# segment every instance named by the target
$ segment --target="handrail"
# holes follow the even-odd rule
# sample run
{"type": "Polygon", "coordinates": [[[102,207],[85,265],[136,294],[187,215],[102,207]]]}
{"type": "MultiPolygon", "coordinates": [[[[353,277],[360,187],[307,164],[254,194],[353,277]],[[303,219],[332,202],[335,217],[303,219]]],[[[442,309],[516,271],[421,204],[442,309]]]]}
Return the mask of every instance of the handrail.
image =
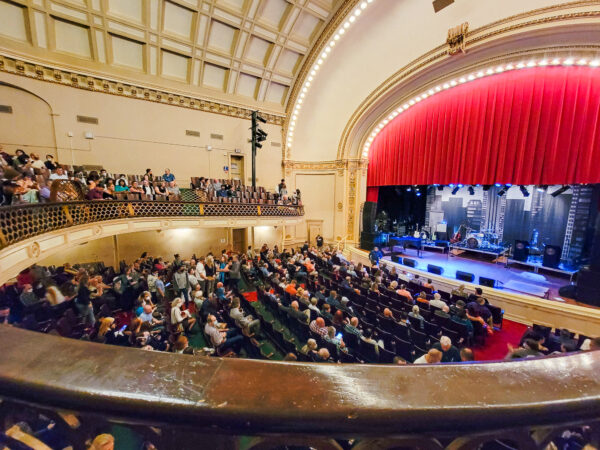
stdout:
{"type": "Polygon", "coordinates": [[[488,432],[515,427],[553,426],[563,424],[590,422],[600,417],[600,351],[556,357],[497,363],[396,366],[295,363],[275,363],[266,361],[204,357],[138,350],[63,338],[0,325],[0,397],[45,407],[84,411],[131,423],[158,425],[191,426],[201,430],[242,434],[269,434],[273,433],[322,435],[334,437],[391,436],[423,433],[451,436],[488,432]]]}
{"type": "Polygon", "coordinates": [[[175,201],[155,201],[98,200],[11,206],[0,208],[0,249],[31,237],[55,230],[90,223],[123,218],[172,216],[197,217],[211,216],[238,217],[243,216],[289,217],[305,215],[303,206],[254,203],[226,203],[175,201]]]}

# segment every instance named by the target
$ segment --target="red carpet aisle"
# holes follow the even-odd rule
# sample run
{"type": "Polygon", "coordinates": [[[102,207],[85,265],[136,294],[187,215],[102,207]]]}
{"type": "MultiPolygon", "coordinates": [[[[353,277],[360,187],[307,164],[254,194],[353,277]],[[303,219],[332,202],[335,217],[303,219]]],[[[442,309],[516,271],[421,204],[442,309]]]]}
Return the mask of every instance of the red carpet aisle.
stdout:
{"type": "Polygon", "coordinates": [[[242,294],[247,301],[250,302],[256,302],[257,300],[257,292],[255,291],[251,292],[246,292],[242,293],[242,294]]]}
{"type": "Polygon", "coordinates": [[[504,319],[502,329],[494,332],[494,335],[487,337],[484,348],[474,348],[475,359],[479,361],[501,360],[506,356],[509,350],[507,344],[510,344],[515,347],[518,346],[521,337],[527,329],[525,325],[504,319]]]}

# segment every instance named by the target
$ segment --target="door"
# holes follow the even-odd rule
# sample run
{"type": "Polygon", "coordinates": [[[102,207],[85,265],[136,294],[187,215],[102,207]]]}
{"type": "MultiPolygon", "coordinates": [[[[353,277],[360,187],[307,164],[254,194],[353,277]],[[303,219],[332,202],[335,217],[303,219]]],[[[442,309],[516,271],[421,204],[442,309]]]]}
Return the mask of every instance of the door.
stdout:
{"type": "Polygon", "coordinates": [[[244,253],[246,249],[246,241],[247,231],[243,227],[239,229],[233,229],[233,251],[240,253],[244,253]]]}
{"type": "Polygon", "coordinates": [[[239,180],[243,182],[244,178],[244,156],[240,155],[231,155],[230,162],[230,177],[235,180],[239,180]]]}
{"type": "Polygon", "coordinates": [[[323,231],[322,229],[323,225],[323,221],[321,220],[318,221],[314,220],[309,220],[307,221],[308,229],[308,240],[310,244],[316,244],[316,238],[319,234],[322,235],[323,231]]]}

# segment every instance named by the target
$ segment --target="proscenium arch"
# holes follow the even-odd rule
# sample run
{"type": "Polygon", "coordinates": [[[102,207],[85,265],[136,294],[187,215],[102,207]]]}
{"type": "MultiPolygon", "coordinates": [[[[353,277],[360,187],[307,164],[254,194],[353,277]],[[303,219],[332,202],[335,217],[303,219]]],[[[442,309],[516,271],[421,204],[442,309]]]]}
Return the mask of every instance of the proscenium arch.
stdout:
{"type": "Polygon", "coordinates": [[[346,124],[338,142],[337,160],[359,159],[365,142],[372,128],[407,99],[439,83],[472,71],[479,67],[527,57],[552,54],[567,54],[574,57],[600,53],[600,47],[596,43],[600,38],[600,31],[597,26],[600,18],[599,2],[579,1],[531,11],[500,20],[470,31],[466,39],[466,54],[448,55],[448,45],[441,45],[430,50],[408,63],[375,88],[360,104],[352,114],[346,124]],[[597,8],[590,9],[591,4],[597,8]]]}

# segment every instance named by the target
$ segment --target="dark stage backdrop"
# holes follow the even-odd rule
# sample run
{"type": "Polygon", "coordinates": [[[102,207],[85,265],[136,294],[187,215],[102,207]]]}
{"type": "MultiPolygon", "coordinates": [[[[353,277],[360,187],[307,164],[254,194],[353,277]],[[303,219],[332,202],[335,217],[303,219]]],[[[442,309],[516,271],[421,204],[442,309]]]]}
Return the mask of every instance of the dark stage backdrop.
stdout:
{"type": "MultiPolygon", "coordinates": [[[[411,229],[418,225],[422,226],[425,222],[426,204],[427,198],[426,187],[411,187],[411,191],[407,191],[405,186],[397,187],[386,186],[379,189],[378,202],[378,214],[385,210],[390,219],[390,228],[394,219],[399,223],[405,224],[411,229]],[[416,196],[416,189],[419,189],[421,196],[416,196]]],[[[389,229],[382,231],[391,231],[389,229]]]]}

